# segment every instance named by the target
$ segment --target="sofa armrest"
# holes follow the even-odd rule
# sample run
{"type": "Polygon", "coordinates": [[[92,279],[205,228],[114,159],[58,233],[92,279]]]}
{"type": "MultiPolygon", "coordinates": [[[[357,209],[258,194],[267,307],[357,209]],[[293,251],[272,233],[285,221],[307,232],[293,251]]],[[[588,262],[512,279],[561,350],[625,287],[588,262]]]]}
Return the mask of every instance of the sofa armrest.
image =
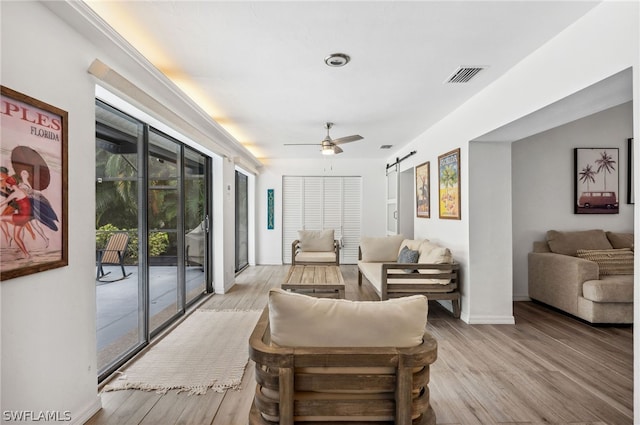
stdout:
{"type": "Polygon", "coordinates": [[[582,296],[582,286],[585,281],[599,279],[599,268],[595,262],[571,256],[553,253],[540,253],[530,252],[528,256],[528,276],[529,296],[533,299],[540,301],[575,315],[578,313],[578,297],[582,296]]]}

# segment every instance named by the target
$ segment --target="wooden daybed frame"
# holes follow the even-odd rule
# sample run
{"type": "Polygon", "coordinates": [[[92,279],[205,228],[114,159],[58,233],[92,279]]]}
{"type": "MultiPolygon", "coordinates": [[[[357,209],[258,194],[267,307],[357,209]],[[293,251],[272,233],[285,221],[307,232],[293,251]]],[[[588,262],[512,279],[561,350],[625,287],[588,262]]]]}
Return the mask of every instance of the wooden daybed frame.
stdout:
{"type": "MultiPolygon", "coordinates": [[[[450,300],[452,304],[452,313],[455,318],[460,318],[461,312],[460,300],[461,296],[458,284],[459,278],[458,274],[460,267],[459,263],[436,264],[384,262],[380,264],[380,276],[365,276],[359,263],[357,281],[361,287],[364,277],[376,292],[381,300],[419,294],[424,295],[430,300],[450,300]],[[422,283],[426,279],[444,279],[450,282],[446,284],[434,284],[422,283]],[[428,270],[430,274],[418,273],[398,273],[405,269],[422,270],[428,270]],[[377,286],[369,278],[381,280],[377,286]]],[[[359,260],[362,260],[362,252],[360,248],[359,253],[359,260]]]]}
{"type": "Polygon", "coordinates": [[[303,422],[307,424],[343,424],[348,422],[330,422],[337,417],[349,416],[350,425],[370,423],[370,416],[385,416],[394,419],[375,423],[405,425],[414,424],[435,425],[435,414],[429,403],[429,366],[437,359],[437,342],[427,331],[420,346],[408,348],[380,347],[347,347],[343,348],[277,347],[270,344],[269,314],[266,307],[250,338],[249,354],[256,365],[256,392],[249,418],[249,425],[292,425],[297,417],[313,417],[315,422],[303,422]],[[327,367],[358,368],[355,374],[336,371],[332,373],[314,373],[314,369],[327,367]],[[386,399],[371,399],[362,391],[387,393],[386,399]],[[300,392],[323,393],[323,398],[297,397],[300,392]],[[367,367],[385,368],[377,373],[363,372],[367,367]],[[357,393],[355,397],[344,397],[344,391],[357,393]],[[357,422],[358,417],[362,417],[363,421],[357,422]],[[364,395],[359,398],[358,392],[364,395]]]}

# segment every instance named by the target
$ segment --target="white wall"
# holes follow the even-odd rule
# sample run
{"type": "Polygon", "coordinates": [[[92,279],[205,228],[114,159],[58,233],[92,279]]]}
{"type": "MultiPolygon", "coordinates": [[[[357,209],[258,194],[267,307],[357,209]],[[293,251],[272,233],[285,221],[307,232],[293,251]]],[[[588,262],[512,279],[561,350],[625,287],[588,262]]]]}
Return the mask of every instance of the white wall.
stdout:
{"type": "Polygon", "coordinates": [[[512,305],[511,286],[502,287],[500,291],[491,290],[497,282],[510,282],[512,274],[511,215],[511,146],[505,143],[470,143],[469,150],[469,226],[471,230],[469,236],[469,261],[468,274],[465,281],[468,285],[463,285],[463,292],[468,300],[467,307],[469,320],[479,323],[501,323],[510,324],[514,323],[512,305]]]}
{"type": "Polygon", "coordinates": [[[86,71],[91,47],[40,4],[29,2],[3,2],[1,19],[2,37],[2,84],[67,111],[69,115],[68,140],[68,234],[69,266],[1,282],[2,366],[0,379],[2,388],[1,411],[69,411],[73,423],[81,423],[100,407],[97,391],[96,351],[95,256],[94,218],[95,202],[95,146],[94,83],[86,71]]]}
{"type": "MultiPolygon", "coordinates": [[[[363,196],[361,235],[372,236],[384,236],[385,230],[386,205],[384,196],[386,187],[385,168],[386,164],[381,160],[345,160],[338,157],[329,159],[318,154],[318,160],[292,159],[268,160],[256,180],[257,234],[256,264],[282,264],[282,176],[286,175],[297,176],[361,176],[363,196]],[[275,199],[275,226],[274,230],[268,230],[266,226],[267,210],[266,197],[267,189],[274,189],[275,199]]],[[[284,241],[286,246],[292,241],[284,241]]]]}
{"type": "Polygon", "coordinates": [[[568,230],[600,229],[624,232],[633,232],[633,221],[634,206],[627,204],[627,139],[633,135],[633,115],[632,102],[621,105],[513,143],[512,147],[513,213],[513,299],[528,299],[527,253],[531,251],[533,241],[545,239],[547,230],[568,230]],[[618,148],[619,162],[616,168],[619,173],[619,214],[573,214],[574,186],[573,149],[578,147],[595,148],[618,148]]]}
{"type": "Polygon", "coordinates": [[[214,283],[217,292],[224,292],[234,283],[233,234],[233,198],[225,189],[234,185],[234,162],[240,162],[244,168],[251,169],[257,164],[246,151],[163,76],[109,30],[92,21],[95,17],[82,2],[1,2],[1,47],[2,85],[66,110],[69,114],[68,161],[68,232],[69,266],[0,282],[0,324],[1,328],[0,411],[70,412],[71,423],[84,423],[100,406],[97,390],[95,268],[95,122],[94,109],[96,78],[87,72],[96,57],[113,69],[104,75],[117,78],[99,82],[135,107],[154,118],[165,122],[209,152],[218,153],[215,183],[216,211],[221,214],[215,222],[221,245],[216,251],[223,254],[214,257],[214,283]]]}
{"type": "MultiPolygon", "coordinates": [[[[431,160],[431,193],[437,192],[437,156],[459,147],[461,151],[461,184],[462,220],[441,220],[437,218],[437,198],[431,202],[436,209],[431,219],[415,219],[415,237],[425,237],[450,247],[457,261],[461,263],[463,288],[462,319],[471,323],[484,323],[489,311],[496,323],[513,321],[507,306],[495,306],[495,300],[489,294],[511,293],[513,286],[512,275],[504,273],[504,259],[482,257],[485,251],[492,250],[496,245],[509,246],[512,242],[510,230],[511,221],[490,217],[474,197],[469,196],[471,174],[467,171],[481,162],[470,156],[481,152],[470,151],[469,146],[471,140],[566,97],[595,83],[632,66],[639,67],[638,2],[603,2],[555,38],[526,58],[499,79],[448,116],[422,134],[400,152],[394,153],[389,159],[415,149],[418,153],[400,165],[403,170],[431,160]],[[482,211],[482,221],[493,228],[493,237],[490,241],[483,238],[486,229],[470,220],[470,215],[482,211]],[[480,267],[470,263],[475,257],[484,259],[480,267]]],[[[639,117],[635,114],[634,127],[637,133],[639,117]]],[[[637,71],[634,75],[634,88],[639,84],[637,71]]],[[[504,297],[502,304],[511,303],[511,298],[504,297]]],[[[478,182],[474,181],[474,190],[479,189],[478,182]]],[[[485,176],[486,185],[492,180],[485,176]]],[[[505,208],[512,209],[509,203],[505,208]]]]}

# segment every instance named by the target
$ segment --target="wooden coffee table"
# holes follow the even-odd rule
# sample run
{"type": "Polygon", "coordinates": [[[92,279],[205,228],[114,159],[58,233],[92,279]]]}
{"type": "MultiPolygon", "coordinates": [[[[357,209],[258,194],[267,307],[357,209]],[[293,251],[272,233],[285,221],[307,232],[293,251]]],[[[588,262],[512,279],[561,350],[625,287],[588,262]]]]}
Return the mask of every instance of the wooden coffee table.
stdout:
{"type": "Polygon", "coordinates": [[[344,280],[339,267],[335,266],[296,265],[290,268],[284,283],[281,285],[283,289],[315,296],[320,297],[345,298],[345,287],[344,280]]]}

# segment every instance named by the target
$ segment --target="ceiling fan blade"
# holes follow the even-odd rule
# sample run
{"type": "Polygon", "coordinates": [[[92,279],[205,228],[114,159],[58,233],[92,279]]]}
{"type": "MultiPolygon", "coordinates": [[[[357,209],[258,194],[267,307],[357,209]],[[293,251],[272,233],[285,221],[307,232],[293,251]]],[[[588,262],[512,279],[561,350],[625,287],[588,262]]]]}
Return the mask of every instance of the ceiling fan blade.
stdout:
{"type": "Polygon", "coordinates": [[[334,146],[333,149],[335,154],[338,154],[343,152],[343,150],[338,146],[334,146]]]}
{"type": "Polygon", "coordinates": [[[352,135],[350,136],[343,137],[335,139],[331,141],[335,144],[342,144],[360,140],[364,138],[363,137],[359,135],[352,135]]]}
{"type": "Polygon", "coordinates": [[[285,143],[284,146],[303,146],[301,145],[310,146],[316,146],[319,144],[317,143],[285,143]]]}

